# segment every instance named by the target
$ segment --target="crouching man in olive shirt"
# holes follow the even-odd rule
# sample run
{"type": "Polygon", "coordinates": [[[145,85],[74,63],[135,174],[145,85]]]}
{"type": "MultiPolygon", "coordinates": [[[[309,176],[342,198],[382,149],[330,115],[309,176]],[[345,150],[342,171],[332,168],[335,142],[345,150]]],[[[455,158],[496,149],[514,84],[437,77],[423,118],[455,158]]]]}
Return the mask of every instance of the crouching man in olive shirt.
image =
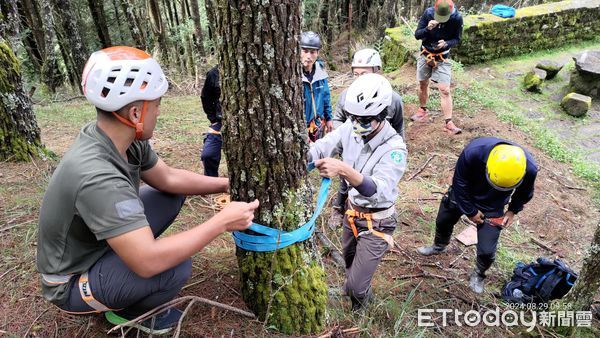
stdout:
{"type": "MultiPolygon", "coordinates": [[[[183,204],[185,195],[206,194],[228,191],[228,178],[209,177],[170,167],[163,162],[152,149],[148,141],[152,136],[159,113],[160,100],[167,90],[168,84],[159,64],[147,53],[131,47],[111,47],[92,54],[84,69],[82,85],[86,97],[97,109],[97,121],[85,126],[55,171],[50,181],[40,209],[37,266],[41,276],[44,297],[65,311],[77,314],[104,312],[108,321],[115,325],[124,323],[174,298],[190,276],[192,256],[225,231],[243,230],[250,226],[257,203],[233,202],[205,223],[182,232],[158,238],[176,218],[183,204]],[[141,179],[147,184],[140,188],[141,179]]],[[[133,326],[148,333],[161,334],[170,331],[182,315],[180,311],[174,309],[158,314],[155,318],[133,326]]]]}

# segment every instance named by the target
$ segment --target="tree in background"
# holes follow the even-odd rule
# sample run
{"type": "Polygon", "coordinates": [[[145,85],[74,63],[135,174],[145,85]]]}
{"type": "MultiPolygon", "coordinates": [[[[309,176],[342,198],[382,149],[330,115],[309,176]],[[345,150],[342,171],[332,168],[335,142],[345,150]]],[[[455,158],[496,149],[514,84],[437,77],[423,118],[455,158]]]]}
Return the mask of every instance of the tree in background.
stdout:
{"type": "Polygon", "coordinates": [[[134,42],[133,46],[143,50],[147,49],[145,34],[140,24],[140,20],[135,10],[134,3],[130,0],[120,0],[122,7],[123,11],[125,14],[130,31],[132,37],[134,42]]]}
{"type": "Polygon", "coordinates": [[[200,56],[204,56],[205,53],[203,43],[203,36],[200,17],[199,5],[197,0],[189,0],[190,5],[191,9],[191,16],[194,26],[194,46],[200,56]]]}
{"type": "Polygon", "coordinates": [[[12,26],[4,15],[0,12],[0,161],[29,161],[44,154],[45,150],[41,142],[40,133],[30,100],[23,88],[20,69],[20,65],[11,48],[8,41],[2,38],[10,33],[17,33],[6,28],[12,26]]]}
{"type": "Polygon", "coordinates": [[[63,78],[58,66],[59,56],[56,51],[57,41],[54,25],[51,4],[49,1],[41,1],[41,14],[44,32],[44,52],[42,70],[42,80],[51,93],[55,93],[57,88],[61,85],[63,78]]]}
{"type": "MultiPolygon", "coordinates": [[[[232,199],[245,201],[257,198],[262,202],[254,220],[258,223],[289,231],[306,222],[312,212],[312,194],[306,178],[306,163],[307,139],[303,115],[301,76],[297,38],[300,34],[300,0],[284,1],[278,0],[262,2],[239,0],[216,0],[209,5],[215,10],[218,57],[220,61],[224,118],[224,144],[230,180],[232,199]]],[[[284,333],[308,334],[320,331],[324,325],[327,288],[324,279],[324,272],[312,239],[271,252],[263,253],[237,249],[243,297],[248,307],[270,326],[284,333]]]]}
{"type": "Polygon", "coordinates": [[[148,0],[148,11],[151,23],[151,27],[154,38],[154,51],[152,54],[156,59],[161,60],[165,63],[169,64],[168,46],[166,36],[166,30],[164,26],[159,3],[157,0],[148,0]]]}
{"type": "MultiPolygon", "coordinates": [[[[71,6],[70,0],[52,0],[58,15],[62,22],[62,26],[64,34],[63,36],[68,42],[68,50],[63,43],[63,47],[68,56],[68,60],[64,62],[70,62],[73,76],[76,76],[76,83],[81,83],[81,77],[88,55],[85,45],[81,38],[79,26],[76,19],[76,16],[71,6]]],[[[79,89],[81,92],[81,86],[77,86],[79,89]]]]}
{"type": "Polygon", "coordinates": [[[88,0],[88,3],[92,18],[95,25],[98,36],[101,42],[103,48],[106,48],[112,46],[112,44],[108,28],[107,23],[106,17],[104,9],[104,1],[88,0]]]}
{"type": "MultiPolygon", "coordinates": [[[[34,0],[23,0],[17,2],[18,6],[18,14],[21,20],[15,21],[20,28],[24,48],[25,48],[29,56],[33,69],[36,74],[41,74],[41,72],[43,61],[44,40],[43,27],[39,10],[34,0]]],[[[11,47],[17,49],[20,44],[15,41],[11,41],[11,47]]],[[[19,34],[9,35],[9,37],[13,36],[18,39],[19,34]]],[[[9,4],[17,1],[11,1],[6,3],[9,4]]]]}

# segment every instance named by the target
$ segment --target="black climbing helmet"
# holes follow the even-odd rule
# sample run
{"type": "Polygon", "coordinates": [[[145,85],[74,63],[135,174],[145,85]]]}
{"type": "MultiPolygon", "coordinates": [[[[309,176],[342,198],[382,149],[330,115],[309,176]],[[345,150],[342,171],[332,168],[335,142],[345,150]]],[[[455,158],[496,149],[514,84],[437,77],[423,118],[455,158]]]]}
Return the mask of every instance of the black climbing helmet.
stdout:
{"type": "Polygon", "coordinates": [[[320,37],[317,33],[310,31],[306,32],[301,33],[300,43],[300,47],[302,48],[313,49],[321,49],[321,41],[320,37]]]}

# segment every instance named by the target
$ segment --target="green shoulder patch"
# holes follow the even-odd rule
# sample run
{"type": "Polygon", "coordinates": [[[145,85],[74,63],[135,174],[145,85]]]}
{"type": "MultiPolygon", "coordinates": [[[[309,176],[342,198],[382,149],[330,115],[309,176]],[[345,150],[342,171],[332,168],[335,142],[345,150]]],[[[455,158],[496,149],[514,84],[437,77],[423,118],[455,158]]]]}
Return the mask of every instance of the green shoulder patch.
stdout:
{"type": "Polygon", "coordinates": [[[400,164],[402,161],[404,157],[402,152],[395,150],[397,151],[392,151],[390,155],[392,159],[396,164],[400,164]]]}

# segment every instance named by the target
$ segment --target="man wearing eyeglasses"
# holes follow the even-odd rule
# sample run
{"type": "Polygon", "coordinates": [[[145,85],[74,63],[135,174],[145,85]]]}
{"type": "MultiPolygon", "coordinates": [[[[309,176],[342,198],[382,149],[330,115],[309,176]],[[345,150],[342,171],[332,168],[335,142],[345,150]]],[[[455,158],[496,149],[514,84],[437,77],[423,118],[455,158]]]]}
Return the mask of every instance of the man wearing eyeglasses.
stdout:
{"type": "Polygon", "coordinates": [[[393,246],[392,234],[396,226],[395,202],[398,196],[398,184],[406,168],[407,149],[402,138],[386,119],[392,100],[392,89],[390,83],[380,74],[365,74],[354,81],[347,91],[344,104],[349,117],[343,124],[311,145],[309,153],[309,160],[314,160],[315,167],[320,171],[321,176],[331,177],[338,176],[349,185],[345,216],[343,222],[343,253],[346,265],[346,278],[343,291],[351,298],[353,310],[359,310],[365,307],[371,298],[371,282],[373,274],[387,249],[393,246]],[[341,160],[330,157],[341,149],[341,160]]]}
{"type": "MultiPolygon", "coordinates": [[[[368,48],[357,51],[354,55],[352,63],[352,72],[355,79],[363,75],[374,73],[381,74],[382,63],[380,55],[376,50],[368,48]]],[[[396,132],[404,139],[403,110],[403,104],[402,97],[396,92],[392,90],[392,100],[391,104],[387,109],[387,114],[386,118],[396,132]]],[[[338,219],[332,219],[330,223],[339,223],[339,216],[345,212],[345,205],[348,193],[348,188],[344,180],[342,180],[336,197],[333,202],[333,207],[340,213],[333,216],[338,219]]],[[[349,114],[344,108],[346,98],[347,88],[341,94],[337,103],[333,120],[333,124],[334,128],[338,128],[349,118],[349,114]]]]}

